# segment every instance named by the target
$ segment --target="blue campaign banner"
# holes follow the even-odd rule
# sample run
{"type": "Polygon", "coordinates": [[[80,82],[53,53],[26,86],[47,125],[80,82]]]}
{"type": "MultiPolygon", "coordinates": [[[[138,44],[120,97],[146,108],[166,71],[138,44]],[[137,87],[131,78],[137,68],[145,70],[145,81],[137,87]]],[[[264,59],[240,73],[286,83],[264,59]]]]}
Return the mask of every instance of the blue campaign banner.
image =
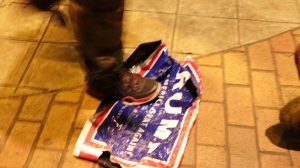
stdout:
{"type": "Polygon", "coordinates": [[[74,151],[74,155],[89,160],[97,160],[104,151],[109,151],[111,154],[110,160],[124,167],[177,167],[180,165],[189,134],[197,115],[202,89],[202,83],[200,71],[191,58],[187,58],[182,64],[177,63],[174,59],[169,56],[165,45],[161,45],[147,60],[131,69],[133,73],[138,73],[145,77],[154,79],[160,82],[162,87],[160,94],[155,100],[149,103],[138,106],[127,106],[120,102],[117,102],[106,107],[99,113],[91,119],[87,121],[76,144],[74,151]]]}

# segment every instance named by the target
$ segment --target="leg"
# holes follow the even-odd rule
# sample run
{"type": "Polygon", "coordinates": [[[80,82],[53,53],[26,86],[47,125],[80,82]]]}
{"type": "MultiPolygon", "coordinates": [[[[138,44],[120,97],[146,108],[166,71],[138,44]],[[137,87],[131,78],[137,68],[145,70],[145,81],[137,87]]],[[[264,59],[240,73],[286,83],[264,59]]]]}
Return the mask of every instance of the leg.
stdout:
{"type": "Polygon", "coordinates": [[[71,0],[70,12],[70,16],[76,38],[78,39],[87,72],[87,82],[88,88],[98,95],[95,96],[108,100],[107,99],[115,100],[124,98],[137,104],[145,103],[153,99],[158,95],[160,88],[159,83],[153,80],[143,78],[135,74],[131,74],[123,65],[121,36],[122,32],[122,23],[124,7],[124,0],[71,0]]]}

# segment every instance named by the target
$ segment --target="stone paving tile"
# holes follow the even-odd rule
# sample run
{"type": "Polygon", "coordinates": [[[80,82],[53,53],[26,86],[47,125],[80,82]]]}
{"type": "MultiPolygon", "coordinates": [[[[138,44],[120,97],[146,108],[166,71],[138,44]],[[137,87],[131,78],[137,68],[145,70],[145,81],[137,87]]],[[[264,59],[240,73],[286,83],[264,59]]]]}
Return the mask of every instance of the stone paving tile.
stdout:
{"type": "Polygon", "coordinates": [[[202,102],[200,108],[200,113],[198,114],[197,125],[197,142],[202,144],[221,145],[225,145],[225,135],[224,114],[224,109],[223,104],[216,103],[202,102]]]}
{"type": "Polygon", "coordinates": [[[100,104],[100,101],[86,94],[85,94],[84,98],[77,116],[75,123],[75,127],[78,128],[82,128],[87,120],[88,119],[95,113],[97,109],[100,104]]]}
{"type": "Polygon", "coordinates": [[[234,48],[229,51],[235,52],[239,51],[240,52],[245,52],[246,51],[246,47],[242,46],[241,46],[234,48]]]}
{"type": "Polygon", "coordinates": [[[215,16],[232,18],[236,18],[237,13],[236,12],[236,1],[234,0],[204,0],[200,1],[194,0],[187,0],[183,1],[180,1],[179,8],[179,14],[195,15],[206,16],[215,16]]]}
{"type": "Polygon", "coordinates": [[[276,36],[272,38],[271,37],[271,42],[273,50],[276,52],[287,52],[294,53],[295,49],[295,46],[291,32],[288,32],[284,33],[278,36],[276,36]]]}
{"type": "Polygon", "coordinates": [[[285,87],[281,89],[282,91],[282,93],[284,104],[286,104],[293,99],[299,96],[300,96],[300,88],[289,87],[285,87]]]}
{"type": "Polygon", "coordinates": [[[249,79],[247,62],[247,58],[245,54],[238,52],[240,53],[235,53],[231,52],[223,55],[224,63],[225,81],[226,83],[231,84],[242,84],[246,85],[249,84],[249,79]]]}
{"type": "Polygon", "coordinates": [[[174,39],[174,52],[194,53],[201,54],[206,54],[234,47],[238,45],[237,21],[233,19],[210,18],[204,17],[178,15],[177,22],[174,39]],[[221,38],[214,38],[216,37],[223,37],[221,38]],[[223,29],[219,29],[220,26],[223,29]]]}
{"type": "Polygon", "coordinates": [[[9,97],[15,94],[15,91],[16,87],[12,86],[0,86],[0,97],[9,97]]]}
{"type": "Polygon", "coordinates": [[[0,124],[0,149],[4,144],[6,137],[7,132],[11,125],[18,111],[21,104],[21,100],[19,99],[0,99],[0,107],[1,105],[0,114],[0,119],[1,117],[0,124]]]}
{"type": "Polygon", "coordinates": [[[197,157],[198,155],[197,162],[197,168],[225,168],[227,163],[226,158],[226,152],[224,148],[225,147],[223,147],[203,146],[199,145],[197,147],[197,157]]]}
{"type": "Polygon", "coordinates": [[[83,88],[79,88],[77,89],[72,90],[61,92],[60,92],[56,95],[55,100],[57,102],[64,102],[77,103],[79,100],[81,95],[82,89],[83,88]]]}
{"type": "Polygon", "coordinates": [[[45,93],[45,90],[44,89],[30,88],[22,87],[18,87],[16,91],[14,93],[15,97],[17,95],[32,95],[45,93]]]}
{"type": "Polygon", "coordinates": [[[300,151],[291,151],[293,150],[290,151],[292,162],[293,160],[293,164],[295,168],[300,168],[300,151]]]}
{"type": "MultiPolygon", "coordinates": [[[[29,62],[29,61],[32,56],[34,51],[37,46],[37,44],[31,42],[27,42],[10,40],[1,40],[0,38],[0,53],[1,51],[0,60],[1,58],[0,64],[2,71],[2,73],[0,73],[0,84],[12,84],[16,85],[19,81],[24,72],[26,67],[29,62]]],[[[1,28],[1,23],[0,26],[1,28]]]]}
{"type": "Polygon", "coordinates": [[[0,37],[6,37],[19,39],[26,40],[38,40],[42,37],[43,33],[45,30],[51,15],[50,12],[45,12],[38,10],[33,7],[29,5],[23,4],[18,4],[12,3],[14,4],[7,5],[1,8],[0,9],[0,37]]]}
{"type": "Polygon", "coordinates": [[[275,58],[277,67],[279,82],[282,85],[287,85],[300,86],[300,83],[296,66],[290,66],[295,64],[295,58],[293,54],[275,54],[275,58]]]}
{"type": "Polygon", "coordinates": [[[64,26],[59,19],[57,15],[55,15],[51,20],[48,28],[43,39],[43,41],[52,42],[77,42],[75,39],[74,35],[68,27],[64,26]]]}
{"type": "Polygon", "coordinates": [[[294,36],[294,39],[297,47],[300,43],[300,36],[298,35],[299,36],[294,36]]]}
{"type": "Polygon", "coordinates": [[[40,149],[36,149],[34,152],[33,157],[28,167],[31,168],[41,168],[39,167],[47,168],[51,168],[58,167],[58,164],[60,159],[62,155],[62,152],[58,151],[52,151],[40,149]],[[46,163],[48,164],[45,164],[46,163]]]}
{"type": "Polygon", "coordinates": [[[215,101],[217,101],[222,102],[224,98],[223,99],[224,91],[223,82],[220,81],[223,81],[223,69],[216,67],[212,67],[200,66],[201,72],[203,75],[203,83],[205,83],[204,89],[203,92],[204,92],[202,100],[215,101]]]}
{"type": "Polygon", "coordinates": [[[77,108],[77,105],[54,104],[50,112],[42,132],[40,138],[39,137],[38,147],[48,148],[55,149],[63,149],[66,145],[67,138],[74,119],[77,108]]]}
{"type": "Polygon", "coordinates": [[[294,37],[297,37],[297,35],[300,35],[300,29],[296,29],[292,31],[292,35],[294,35],[294,37]]]}
{"type": "Polygon", "coordinates": [[[198,65],[205,65],[220,66],[222,65],[222,54],[213,54],[208,56],[195,58],[195,62],[196,61],[198,65]]]}
{"type": "Polygon", "coordinates": [[[299,22],[300,20],[299,15],[298,17],[297,5],[295,1],[293,0],[286,0],[283,4],[281,0],[263,0],[265,1],[257,0],[248,1],[246,0],[239,0],[239,18],[243,19],[262,20],[274,21],[293,22],[299,22]]]}
{"type": "Polygon", "coordinates": [[[240,20],[239,24],[240,32],[240,38],[241,44],[244,44],[252,42],[257,42],[258,39],[264,39],[284,31],[300,26],[300,24],[284,23],[271,22],[267,22],[251,20],[240,20]]]}
{"type": "Polygon", "coordinates": [[[77,86],[83,83],[84,79],[84,74],[82,69],[80,65],[80,60],[79,55],[75,50],[74,46],[66,44],[61,44],[43,43],[39,48],[20,86],[28,86],[42,88],[46,88],[50,90],[77,86]]]}
{"type": "Polygon", "coordinates": [[[29,96],[26,100],[24,105],[19,115],[19,118],[22,119],[33,120],[37,120],[42,121],[44,118],[53,94],[40,94],[42,95],[33,96],[29,96]]]}
{"type": "Polygon", "coordinates": [[[177,61],[180,62],[184,61],[187,56],[189,56],[193,58],[193,60],[198,64],[196,65],[200,65],[217,66],[221,66],[222,64],[222,54],[218,53],[219,54],[213,54],[205,56],[200,56],[198,55],[188,54],[174,53],[170,55],[177,61]]]}
{"type": "MultiPolygon", "coordinates": [[[[266,135],[266,130],[278,122],[279,109],[282,105],[281,97],[286,104],[290,99],[300,95],[299,88],[294,77],[288,78],[288,73],[294,74],[292,63],[290,55],[281,54],[285,52],[292,53],[294,49],[291,33],[284,33],[276,37],[246,46],[239,47],[209,55],[205,54],[227,49],[238,45],[238,27],[236,19],[213,18],[216,14],[218,18],[220,13],[224,13],[223,18],[230,9],[223,9],[219,6],[232,6],[230,1],[223,5],[223,0],[215,2],[212,9],[206,0],[190,6],[192,0],[180,1],[179,12],[186,12],[195,15],[205,14],[213,17],[190,16],[179,14],[177,20],[174,13],[177,7],[175,2],[164,8],[160,5],[170,1],[164,0],[157,3],[150,3],[145,0],[134,2],[129,0],[126,7],[124,36],[125,48],[131,51],[141,42],[155,40],[161,38],[165,41],[176,59],[180,61],[185,57],[185,53],[191,53],[199,65],[204,77],[204,95],[196,126],[193,130],[187,147],[182,165],[187,168],[196,167],[206,168],[245,167],[257,167],[255,133],[251,126],[257,125],[257,132],[261,161],[262,168],[291,167],[290,160],[294,162],[294,168],[298,166],[299,153],[291,152],[290,158],[286,150],[273,145],[266,135]],[[250,72],[252,80],[249,87],[236,85],[236,83],[246,85],[250,82],[240,81],[240,69],[247,71],[248,61],[252,71],[250,72]],[[269,109],[255,108],[256,122],[252,121],[251,89],[253,89],[255,105],[267,107],[269,109]],[[237,126],[228,126],[229,137],[225,137],[225,116],[229,123],[237,126]],[[226,156],[226,139],[228,139],[231,156],[226,156]],[[272,49],[278,53],[270,55],[270,49],[267,42],[272,42],[272,49]],[[207,10],[198,11],[190,10],[199,5],[207,10]],[[234,85],[227,85],[223,88],[225,80],[234,85]],[[246,60],[234,59],[239,57],[235,55],[242,56],[246,60]],[[226,116],[223,103],[227,103],[226,116]],[[228,76],[237,78],[229,81],[228,76]],[[276,62],[276,68],[273,64],[273,58],[276,62]],[[281,85],[277,88],[277,79],[281,85]],[[227,56],[233,52],[235,56],[227,56]],[[247,59],[246,54],[249,54],[249,62],[247,59]],[[153,32],[153,26],[158,28],[153,32]],[[224,57],[224,68],[222,57],[226,53],[224,57]],[[240,108],[245,112],[240,114],[240,108]],[[226,161],[231,158],[230,163],[226,161]]],[[[96,168],[98,164],[75,158],[72,153],[79,134],[86,120],[93,115],[100,102],[87,96],[80,98],[81,89],[74,91],[61,90],[56,96],[54,103],[42,124],[43,129],[39,138],[36,137],[41,123],[35,122],[26,123],[23,119],[35,120],[35,116],[39,120],[43,119],[44,112],[37,113],[48,105],[27,102],[39,101],[43,95],[29,96],[19,117],[23,122],[17,121],[10,135],[7,140],[7,130],[11,131],[10,123],[14,120],[21,103],[21,99],[0,100],[0,104],[3,108],[0,112],[0,119],[4,116],[5,120],[0,122],[0,146],[10,157],[7,161],[0,163],[0,167],[22,167],[25,162],[30,151],[34,152],[29,166],[48,164],[44,167],[56,167],[46,162],[53,158],[52,164],[56,164],[59,158],[63,157],[62,167],[85,167],[96,168]],[[19,142],[20,134],[24,135],[26,143],[20,147],[19,142]],[[27,103],[37,107],[37,111],[30,112],[27,103]],[[38,140],[38,147],[31,149],[33,142],[38,140]],[[67,144],[70,132],[74,132],[71,141],[67,144]],[[76,110],[81,105],[77,116],[76,110]],[[14,154],[22,151],[22,155],[14,154]],[[80,129],[73,130],[73,126],[80,129]]],[[[11,85],[1,85],[0,88],[5,89],[0,95],[13,96],[24,94],[46,93],[48,89],[73,88],[82,84],[83,80],[83,73],[79,65],[78,55],[70,45],[42,43],[19,88],[15,91],[21,75],[10,75],[11,85]]],[[[0,31],[0,38],[15,38],[25,40],[39,40],[50,17],[50,13],[37,11],[20,4],[12,4],[0,9],[0,31]],[[7,24],[26,23],[21,26],[9,25],[3,28],[4,17],[7,24]],[[27,30],[21,29],[29,25],[34,25],[27,30]],[[14,19],[7,22],[5,16],[14,19]],[[10,16],[16,11],[15,16],[10,16]],[[25,11],[24,16],[19,16],[25,11]]],[[[300,25],[298,24],[256,21],[252,20],[239,20],[240,41],[242,44],[255,41],[259,38],[264,38],[274,34],[300,25]]],[[[12,71],[23,72],[22,66],[27,66],[27,62],[31,57],[36,45],[31,42],[2,40],[0,42],[0,52],[5,53],[2,67],[17,68],[12,71]],[[17,48],[13,43],[18,43],[17,48]]],[[[45,39],[54,42],[69,42],[65,29],[52,20],[47,30],[45,39]]],[[[291,0],[277,9],[278,14],[290,4],[291,0]]],[[[294,40],[300,42],[300,38],[297,34],[298,30],[294,30],[294,40]]],[[[251,5],[260,7],[272,0],[251,5]]],[[[249,4],[244,0],[240,0],[240,6],[249,4]]],[[[300,17],[295,15],[289,18],[283,18],[288,20],[300,17]]],[[[273,10],[268,8],[261,16],[273,10]]],[[[282,18],[276,13],[273,17],[278,19],[282,18]]],[[[283,15],[288,16],[293,10],[289,11],[283,15]]],[[[274,0],[274,4],[278,4],[278,0],[274,0]]],[[[240,15],[246,11],[240,11],[240,15]]]]}
{"type": "Polygon", "coordinates": [[[183,159],[181,165],[195,166],[195,163],[197,159],[196,154],[196,150],[197,146],[196,141],[196,130],[197,132],[196,126],[194,126],[189,136],[189,138],[184,154],[183,159]]]}
{"type": "Polygon", "coordinates": [[[167,43],[170,48],[171,44],[173,32],[175,21],[175,15],[140,12],[126,11],[124,14],[124,21],[123,36],[124,46],[127,47],[136,47],[141,43],[149,41],[162,40],[167,43]]]}
{"type": "Polygon", "coordinates": [[[261,41],[263,42],[256,43],[249,46],[248,49],[250,65],[251,69],[270,70],[274,70],[273,57],[271,49],[268,41],[261,41]]]}
{"type": "Polygon", "coordinates": [[[283,155],[267,154],[261,154],[261,168],[292,168],[290,161],[288,157],[289,156],[283,155]]]}
{"type": "Polygon", "coordinates": [[[63,159],[63,163],[62,167],[65,168],[93,168],[93,163],[89,161],[81,159],[77,159],[74,155],[73,157],[73,151],[76,143],[81,131],[81,129],[75,129],[72,135],[72,137],[67,149],[67,153],[66,153],[64,158],[63,159]]]}
{"type": "Polygon", "coordinates": [[[14,127],[9,137],[6,142],[4,147],[1,152],[0,157],[1,162],[0,163],[0,167],[22,167],[26,161],[37,134],[40,127],[40,123],[22,122],[17,122],[14,126],[14,127]]]}
{"type": "Polygon", "coordinates": [[[172,13],[176,13],[177,1],[169,0],[154,0],[150,2],[151,1],[145,0],[138,0],[140,1],[132,0],[128,0],[126,1],[125,2],[125,8],[126,10],[141,11],[161,12],[172,13]]]}
{"type": "Polygon", "coordinates": [[[228,127],[229,144],[230,158],[230,167],[233,168],[257,168],[259,167],[258,156],[256,145],[255,129],[254,131],[254,129],[235,127],[228,127]]]}
{"type": "Polygon", "coordinates": [[[278,147],[272,144],[266,135],[266,131],[271,127],[279,123],[279,110],[265,109],[256,109],[257,125],[257,131],[259,143],[259,147],[260,151],[265,151],[280,152],[285,153],[288,151],[286,150],[278,147]]]}
{"type": "Polygon", "coordinates": [[[227,109],[228,119],[228,123],[238,125],[254,126],[254,116],[251,91],[249,87],[229,86],[227,86],[226,91],[227,109]]]}
{"type": "Polygon", "coordinates": [[[270,72],[265,72],[259,71],[261,72],[256,71],[252,71],[252,78],[253,88],[254,98],[254,102],[256,106],[273,107],[280,107],[281,105],[281,103],[279,97],[278,88],[276,82],[276,77],[274,73],[270,72]]]}

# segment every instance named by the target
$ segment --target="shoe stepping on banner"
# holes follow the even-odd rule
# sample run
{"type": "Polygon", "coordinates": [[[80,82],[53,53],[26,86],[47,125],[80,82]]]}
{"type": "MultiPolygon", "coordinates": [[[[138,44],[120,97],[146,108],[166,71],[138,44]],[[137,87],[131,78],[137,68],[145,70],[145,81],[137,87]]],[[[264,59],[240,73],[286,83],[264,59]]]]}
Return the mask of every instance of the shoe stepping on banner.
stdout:
{"type": "MultiPolygon", "coordinates": [[[[93,161],[98,161],[99,157],[104,153],[110,152],[110,161],[124,167],[151,167],[174,168],[179,167],[182,159],[189,135],[198,113],[200,98],[202,91],[202,81],[200,72],[198,68],[191,58],[187,58],[181,65],[168,55],[167,47],[161,43],[154,52],[139,60],[137,65],[130,65],[132,73],[138,73],[144,77],[154,79],[161,83],[161,90],[159,96],[151,102],[137,106],[127,106],[120,102],[117,102],[100,106],[94,116],[87,121],[79,137],[74,150],[74,155],[81,158],[93,161]]],[[[133,53],[144,53],[137,50],[144,50],[139,48],[133,53]]],[[[128,59],[132,59],[133,55],[128,59]]]]}

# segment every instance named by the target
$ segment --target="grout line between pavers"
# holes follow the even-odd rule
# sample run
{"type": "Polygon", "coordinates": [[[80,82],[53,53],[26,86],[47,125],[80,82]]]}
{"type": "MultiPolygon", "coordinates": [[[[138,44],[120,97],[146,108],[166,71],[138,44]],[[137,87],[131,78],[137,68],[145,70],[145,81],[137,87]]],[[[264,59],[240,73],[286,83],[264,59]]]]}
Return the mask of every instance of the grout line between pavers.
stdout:
{"type": "Polygon", "coordinates": [[[124,12],[135,12],[142,13],[157,14],[172,15],[176,14],[176,10],[175,13],[171,12],[157,11],[144,10],[134,9],[124,9],[124,12]]]}
{"type": "Polygon", "coordinates": [[[299,0],[295,0],[295,2],[297,10],[298,15],[298,19],[300,19],[300,7],[298,1],[299,0]]]}
{"type": "Polygon", "coordinates": [[[24,42],[28,42],[35,43],[39,42],[39,40],[33,39],[27,38],[29,39],[24,38],[10,37],[0,36],[0,40],[6,40],[13,41],[24,42]]]}
{"type": "Polygon", "coordinates": [[[227,88],[228,87],[233,87],[231,86],[235,87],[238,87],[249,88],[249,84],[244,84],[230,83],[226,83],[227,88]]]}
{"type": "Polygon", "coordinates": [[[275,73],[275,71],[276,67],[275,66],[274,70],[260,69],[251,69],[252,72],[262,72],[271,73],[275,73]]]}
{"type": "Polygon", "coordinates": [[[4,133],[4,138],[3,143],[4,141],[2,148],[0,145],[0,153],[1,153],[5,145],[7,140],[9,137],[9,136],[11,133],[17,121],[19,114],[20,114],[23,107],[25,103],[26,99],[27,98],[23,97],[21,98],[21,102],[18,107],[18,108],[14,117],[9,125],[9,126],[5,134],[4,133]]]}
{"type": "Polygon", "coordinates": [[[260,151],[261,154],[274,155],[279,156],[277,155],[288,156],[289,158],[289,153],[287,152],[283,152],[269,151],[260,151]]]}
{"type": "Polygon", "coordinates": [[[203,64],[199,63],[198,65],[200,65],[202,67],[211,67],[218,68],[222,68],[222,65],[211,65],[203,64]]]}
{"type": "Polygon", "coordinates": [[[180,2],[180,0],[175,1],[177,2],[176,7],[174,22],[173,28],[171,44],[170,52],[171,54],[174,50],[175,42],[176,29],[178,22],[178,14],[180,2]]]}
{"type": "MultiPolygon", "coordinates": [[[[49,27],[50,23],[54,16],[54,14],[52,13],[49,19],[45,29],[35,49],[32,54],[31,58],[30,58],[28,63],[24,71],[21,76],[21,77],[18,82],[17,87],[18,88],[21,84],[21,83],[23,80],[31,65],[33,60],[35,57],[44,37],[49,27]]],[[[16,88],[15,93],[17,90],[16,88]]]]}
{"type": "Polygon", "coordinates": [[[20,122],[25,122],[36,123],[40,123],[43,121],[41,120],[35,120],[22,118],[18,118],[17,121],[20,122]]]}
{"type": "Polygon", "coordinates": [[[281,88],[291,88],[300,89],[300,86],[292,85],[281,85],[281,88]]]}
{"type": "MultiPolygon", "coordinates": [[[[197,118],[200,116],[198,115],[195,122],[194,125],[194,129],[193,127],[195,134],[194,132],[194,137],[195,143],[194,141],[195,145],[194,143],[195,147],[194,152],[194,163],[193,164],[195,168],[197,165],[197,160],[198,156],[197,152],[198,154],[197,149],[198,151],[197,144],[197,138],[198,136],[197,131],[198,133],[197,128],[198,130],[197,125],[197,118]]],[[[201,112],[199,110],[198,114],[201,112]]],[[[200,103],[201,105],[201,102],[200,103]]]]}
{"type": "Polygon", "coordinates": [[[63,152],[63,149],[58,149],[50,148],[40,147],[36,147],[35,150],[39,149],[38,150],[50,151],[63,152]]]}
{"type": "Polygon", "coordinates": [[[195,166],[182,164],[181,167],[186,168],[195,168],[195,166]]]}
{"type": "Polygon", "coordinates": [[[201,102],[205,102],[212,103],[219,104],[223,105],[224,102],[223,101],[219,101],[207,100],[201,100],[201,102]]]}
{"type": "Polygon", "coordinates": [[[226,167],[229,168],[231,167],[230,151],[229,140],[228,119],[228,112],[227,101],[226,90],[227,88],[225,80],[225,65],[224,58],[225,54],[222,54],[221,57],[222,73],[223,91],[223,103],[224,119],[224,123],[225,141],[225,146],[224,146],[226,154],[226,167]]]}
{"type": "Polygon", "coordinates": [[[201,143],[197,143],[198,146],[202,146],[211,147],[219,147],[226,148],[226,145],[221,145],[213,144],[201,143]]]}
{"type": "Polygon", "coordinates": [[[281,108],[279,107],[272,107],[266,106],[256,105],[256,107],[255,105],[256,109],[265,109],[274,110],[278,110],[281,108]]]}
{"type": "Polygon", "coordinates": [[[85,90],[83,90],[82,89],[80,98],[79,100],[77,104],[78,104],[78,106],[76,110],[75,115],[73,120],[72,125],[70,129],[69,134],[68,134],[65,147],[64,147],[62,155],[58,163],[58,166],[56,167],[60,167],[59,168],[63,166],[64,162],[64,160],[69,149],[68,149],[73,135],[76,128],[75,126],[78,115],[80,110],[82,106],[83,101],[85,94],[85,90]]]}
{"type": "Polygon", "coordinates": [[[253,87],[252,73],[251,68],[251,62],[250,60],[249,49],[247,45],[245,47],[245,54],[247,58],[248,75],[250,88],[251,98],[252,109],[252,113],[254,121],[254,132],[256,144],[256,149],[258,165],[258,168],[262,167],[262,163],[260,155],[259,143],[258,132],[257,119],[256,112],[255,101],[253,87]]]}
{"type": "Polygon", "coordinates": [[[228,126],[233,127],[240,128],[249,129],[253,130],[255,127],[256,126],[242,125],[229,123],[228,126]]]}
{"type": "Polygon", "coordinates": [[[238,33],[237,37],[238,37],[237,41],[240,46],[241,44],[241,36],[240,25],[239,10],[239,0],[236,0],[236,11],[237,25],[237,33],[238,33]]]}
{"type": "MultiPolygon", "coordinates": [[[[284,103],[281,87],[279,79],[279,75],[278,70],[277,62],[275,58],[275,52],[271,42],[271,37],[268,41],[270,49],[271,49],[272,54],[273,58],[273,62],[275,69],[275,80],[277,88],[277,91],[279,95],[279,100],[281,105],[281,107],[284,103]]],[[[289,150],[287,150],[288,154],[288,156],[291,166],[293,166],[294,165],[293,160],[292,158],[289,150]]],[[[290,30],[289,33],[292,37],[293,36],[290,30]]]]}
{"type": "MultiPolygon", "coordinates": [[[[300,20],[299,22],[295,21],[288,21],[272,20],[256,19],[244,18],[234,17],[229,17],[215,16],[209,15],[191,14],[184,14],[180,13],[179,16],[191,16],[207,18],[224,19],[235,19],[239,18],[239,20],[248,21],[266,22],[273,23],[279,23],[296,24],[300,24],[300,20]]],[[[175,14],[170,12],[154,11],[141,10],[133,9],[135,10],[125,9],[125,12],[135,12],[148,13],[159,14],[172,15],[175,14]]]]}
{"type": "MultiPolygon", "coordinates": [[[[82,85],[77,86],[68,88],[63,88],[56,90],[45,90],[44,92],[40,93],[34,93],[30,94],[18,95],[2,96],[2,98],[0,95],[0,99],[7,98],[16,98],[24,96],[35,96],[43,94],[56,93],[66,91],[70,91],[74,89],[76,89],[84,86],[82,85]]],[[[21,88],[23,87],[18,87],[21,88]]]]}
{"type": "Polygon", "coordinates": [[[54,105],[55,94],[53,94],[49,103],[46,111],[45,114],[44,118],[41,123],[39,130],[33,143],[31,147],[31,149],[29,153],[26,161],[24,165],[24,167],[28,167],[33,157],[34,152],[37,147],[39,140],[44,128],[50,113],[50,112],[52,108],[53,103],[54,105]]]}

